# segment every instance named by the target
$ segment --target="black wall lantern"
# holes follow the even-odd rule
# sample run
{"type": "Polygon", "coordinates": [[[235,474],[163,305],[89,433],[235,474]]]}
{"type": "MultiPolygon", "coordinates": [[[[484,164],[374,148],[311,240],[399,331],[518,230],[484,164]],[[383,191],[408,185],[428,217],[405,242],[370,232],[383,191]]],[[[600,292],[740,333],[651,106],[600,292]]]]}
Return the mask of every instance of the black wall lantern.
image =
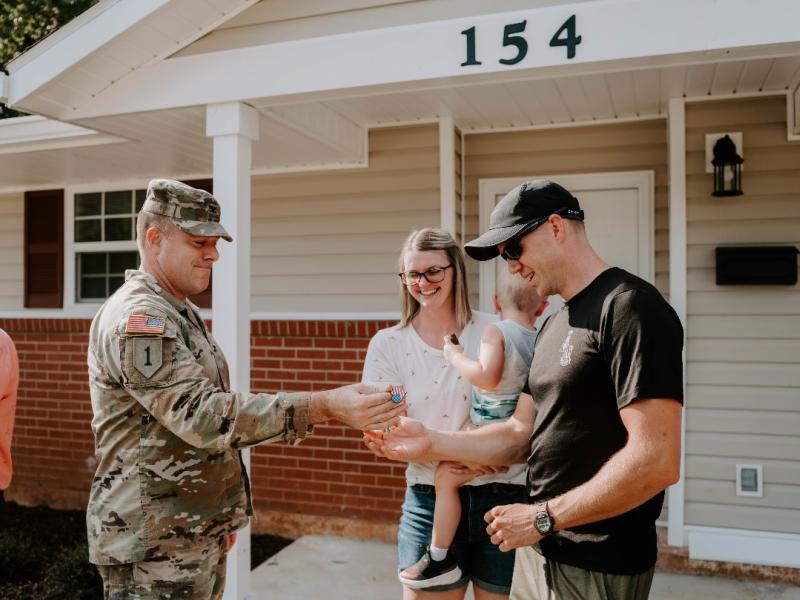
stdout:
{"type": "Polygon", "coordinates": [[[744,160],[737,152],[736,144],[727,134],[717,140],[713,148],[713,160],[712,158],[714,186],[713,196],[737,196],[743,194],[741,183],[741,166],[744,160]]]}

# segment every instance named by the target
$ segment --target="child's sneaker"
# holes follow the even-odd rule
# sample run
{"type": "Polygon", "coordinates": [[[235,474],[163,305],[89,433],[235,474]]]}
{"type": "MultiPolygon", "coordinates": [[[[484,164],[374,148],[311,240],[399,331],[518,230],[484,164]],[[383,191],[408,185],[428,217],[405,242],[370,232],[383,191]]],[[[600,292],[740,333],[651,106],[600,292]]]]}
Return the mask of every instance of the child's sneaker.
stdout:
{"type": "Polygon", "coordinates": [[[399,573],[399,582],[412,589],[419,589],[454,583],[461,579],[461,571],[452,552],[448,550],[446,557],[440,561],[433,561],[428,548],[417,563],[399,573]]]}

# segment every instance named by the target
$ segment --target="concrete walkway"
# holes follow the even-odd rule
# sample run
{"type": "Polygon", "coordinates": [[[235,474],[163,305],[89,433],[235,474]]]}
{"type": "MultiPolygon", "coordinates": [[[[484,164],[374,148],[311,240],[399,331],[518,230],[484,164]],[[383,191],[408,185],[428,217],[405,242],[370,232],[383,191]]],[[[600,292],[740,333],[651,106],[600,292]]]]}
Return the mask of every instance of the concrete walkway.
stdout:
{"type": "MultiPolygon", "coordinates": [[[[252,576],[253,600],[398,600],[403,596],[395,572],[396,553],[394,544],[370,541],[359,541],[330,536],[304,536],[290,545],[253,571],[252,576]]],[[[800,600],[800,588],[780,585],[657,572],[650,596],[651,600],[800,600]]],[[[472,600],[472,594],[468,592],[467,599],[472,600]]]]}

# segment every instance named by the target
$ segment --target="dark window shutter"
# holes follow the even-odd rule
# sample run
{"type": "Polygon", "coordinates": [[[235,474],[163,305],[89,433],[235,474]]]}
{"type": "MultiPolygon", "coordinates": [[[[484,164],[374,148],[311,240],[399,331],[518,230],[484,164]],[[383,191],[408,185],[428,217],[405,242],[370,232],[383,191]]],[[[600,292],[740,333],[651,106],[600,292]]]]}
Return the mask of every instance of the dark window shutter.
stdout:
{"type": "Polygon", "coordinates": [[[64,190],[48,190],[42,191],[26,192],[24,210],[24,307],[29,308],[63,308],[63,273],[64,190]]]}
{"type": "MultiPolygon", "coordinates": [[[[199,308],[211,308],[212,304],[212,295],[213,279],[205,291],[190,298],[199,308]]],[[[213,179],[203,179],[201,180],[190,180],[184,181],[184,183],[195,188],[204,190],[210,193],[213,193],[213,179]]]]}

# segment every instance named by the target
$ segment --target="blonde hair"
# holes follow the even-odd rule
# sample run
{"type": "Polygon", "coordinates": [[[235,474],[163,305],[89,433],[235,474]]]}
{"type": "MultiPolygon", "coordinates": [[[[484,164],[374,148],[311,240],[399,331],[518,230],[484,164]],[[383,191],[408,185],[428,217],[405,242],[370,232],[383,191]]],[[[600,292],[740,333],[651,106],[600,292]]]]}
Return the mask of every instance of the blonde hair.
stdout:
{"type": "MultiPolygon", "coordinates": [[[[406,240],[401,250],[399,258],[399,272],[405,271],[404,259],[407,252],[412,251],[442,251],[446,254],[454,273],[453,286],[453,296],[454,308],[457,322],[460,328],[465,327],[472,317],[472,313],[469,303],[465,263],[463,253],[453,237],[448,231],[438,228],[425,228],[412,232],[406,240]]],[[[421,306],[413,297],[406,286],[401,281],[401,325],[406,327],[419,312],[421,306]]]]}
{"type": "Polygon", "coordinates": [[[514,308],[525,314],[530,314],[539,308],[542,299],[534,289],[529,281],[518,274],[510,274],[507,269],[502,269],[498,274],[495,291],[500,306],[504,308],[514,308]]]}

